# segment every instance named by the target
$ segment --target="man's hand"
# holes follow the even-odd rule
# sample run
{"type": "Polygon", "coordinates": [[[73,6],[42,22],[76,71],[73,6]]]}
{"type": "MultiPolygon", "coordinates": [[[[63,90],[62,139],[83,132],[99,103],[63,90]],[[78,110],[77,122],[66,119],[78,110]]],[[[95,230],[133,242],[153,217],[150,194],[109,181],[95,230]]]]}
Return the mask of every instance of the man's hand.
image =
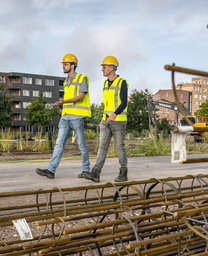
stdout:
{"type": "Polygon", "coordinates": [[[112,114],[108,117],[107,122],[115,121],[116,117],[116,114],[114,113],[112,114]]]}
{"type": "Polygon", "coordinates": [[[55,102],[54,105],[59,106],[59,105],[63,105],[64,104],[64,100],[63,99],[59,99],[61,100],[55,102]]]}

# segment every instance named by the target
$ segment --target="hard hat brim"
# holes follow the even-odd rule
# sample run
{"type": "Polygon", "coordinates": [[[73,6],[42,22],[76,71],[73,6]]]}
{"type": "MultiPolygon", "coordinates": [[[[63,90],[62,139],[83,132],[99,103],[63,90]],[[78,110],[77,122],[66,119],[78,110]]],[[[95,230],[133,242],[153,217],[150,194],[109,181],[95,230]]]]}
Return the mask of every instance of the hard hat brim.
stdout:
{"type": "Polygon", "coordinates": [[[111,63],[103,63],[99,65],[104,66],[105,65],[118,67],[119,66],[111,63]]]}

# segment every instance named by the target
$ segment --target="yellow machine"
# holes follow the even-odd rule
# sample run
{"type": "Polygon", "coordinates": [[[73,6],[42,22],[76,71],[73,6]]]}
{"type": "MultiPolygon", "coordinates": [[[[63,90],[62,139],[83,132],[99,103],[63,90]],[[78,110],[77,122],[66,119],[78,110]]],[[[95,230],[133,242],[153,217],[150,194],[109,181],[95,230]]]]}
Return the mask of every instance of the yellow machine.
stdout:
{"type": "MultiPolygon", "coordinates": [[[[206,118],[205,118],[201,116],[195,117],[197,116],[186,116],[186,118],[188,118],[193,125],[195,127],[199,127],[197,128],[204,127],[208,127],[208,123],[206,122],[206,118]]],[[[194,136],[194,140],[197,142],[201,142],[204,139],[208,139],[208,132],[192,132],[188,135],[194,136]]],[[[186,120],[185,118],[182,118],[180,121],[181,126],[185,126],[190,125],[186,120]]]]}

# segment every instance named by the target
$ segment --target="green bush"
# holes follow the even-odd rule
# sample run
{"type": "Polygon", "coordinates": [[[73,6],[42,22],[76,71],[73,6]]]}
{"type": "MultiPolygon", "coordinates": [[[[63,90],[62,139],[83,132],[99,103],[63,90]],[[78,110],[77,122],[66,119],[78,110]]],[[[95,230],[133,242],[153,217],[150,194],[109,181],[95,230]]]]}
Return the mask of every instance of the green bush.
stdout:
{"type": "Polygon", "coordinates": [[[191,136],[187,136],[186,139],[186,144],[187,152],[190,153],[207,153],[208,151],[208,141],[206,140],[203,141],[199,143],[195,142],[193,137],[191,136]]]}
{"type": "Polygon", "coordinates": [[[86,131],[85,129],[85,136],[87,140],[91,140],[96,138],[96,134],[97,135],[95,131],[91,129],[87,129],[86,131]]]}
{"type": "Polygon", "coordinates": [[[30,151],[34,152],[39,151],[45,151],[50,149],[49,141],[48,138],[48,134],[43,135],[39,134],[34,140],[31,140],[32,136],[31,133],[26,132],[22,133],[21,131],[17,132],[13,132],[12,133],[10,129],[4,130],[6,131],[1,130],[0,135],[0,151],[4,152],[19,151],[30,151]]]}
{"type": "Polygon", "coordinates": [[[14,143],[14,138],[13,134],[10,129],[5,130],[5,132],[2,128],[0,135],[0,150],[4,152],[9,152],[13,150],[15,146],[14,143]]]}
{"type": "Polygon", "coordinates": [[[155,128],[151,127],[149,132],[145,133],[144,137],[139,139],[138,141],[138,145],[137,145],[133,148],[131,148],[127,146],[127,150],[128,156],[149,156],[166,155],[170,154],[171,150],[170,143],[170,139],[165,138],[162,133],[160,134],[158,134],[155,128]]]}

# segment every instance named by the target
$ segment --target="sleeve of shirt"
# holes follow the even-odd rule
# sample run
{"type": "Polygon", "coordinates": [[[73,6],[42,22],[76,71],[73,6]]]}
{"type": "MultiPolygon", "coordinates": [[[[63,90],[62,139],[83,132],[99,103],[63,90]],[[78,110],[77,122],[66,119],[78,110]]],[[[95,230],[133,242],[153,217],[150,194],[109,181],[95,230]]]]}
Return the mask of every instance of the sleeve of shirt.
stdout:
{"type": "Polygon", "coordinates": [[[128,98],[128,89],[126,80],[123,80],[121,87],[120,94],[121,103],[115,111],[114,113],[117,115],[122,113],[126,107],[127,106],[128,98]]]}
{"type": "Polygon", "coordinates": [[[89,89],[88,90],[89,84],[89,82],[87,77],[86,76],[83,80],[83,81],[80,87],[80,92],[84,93],[88,93],[89,89]]]}

